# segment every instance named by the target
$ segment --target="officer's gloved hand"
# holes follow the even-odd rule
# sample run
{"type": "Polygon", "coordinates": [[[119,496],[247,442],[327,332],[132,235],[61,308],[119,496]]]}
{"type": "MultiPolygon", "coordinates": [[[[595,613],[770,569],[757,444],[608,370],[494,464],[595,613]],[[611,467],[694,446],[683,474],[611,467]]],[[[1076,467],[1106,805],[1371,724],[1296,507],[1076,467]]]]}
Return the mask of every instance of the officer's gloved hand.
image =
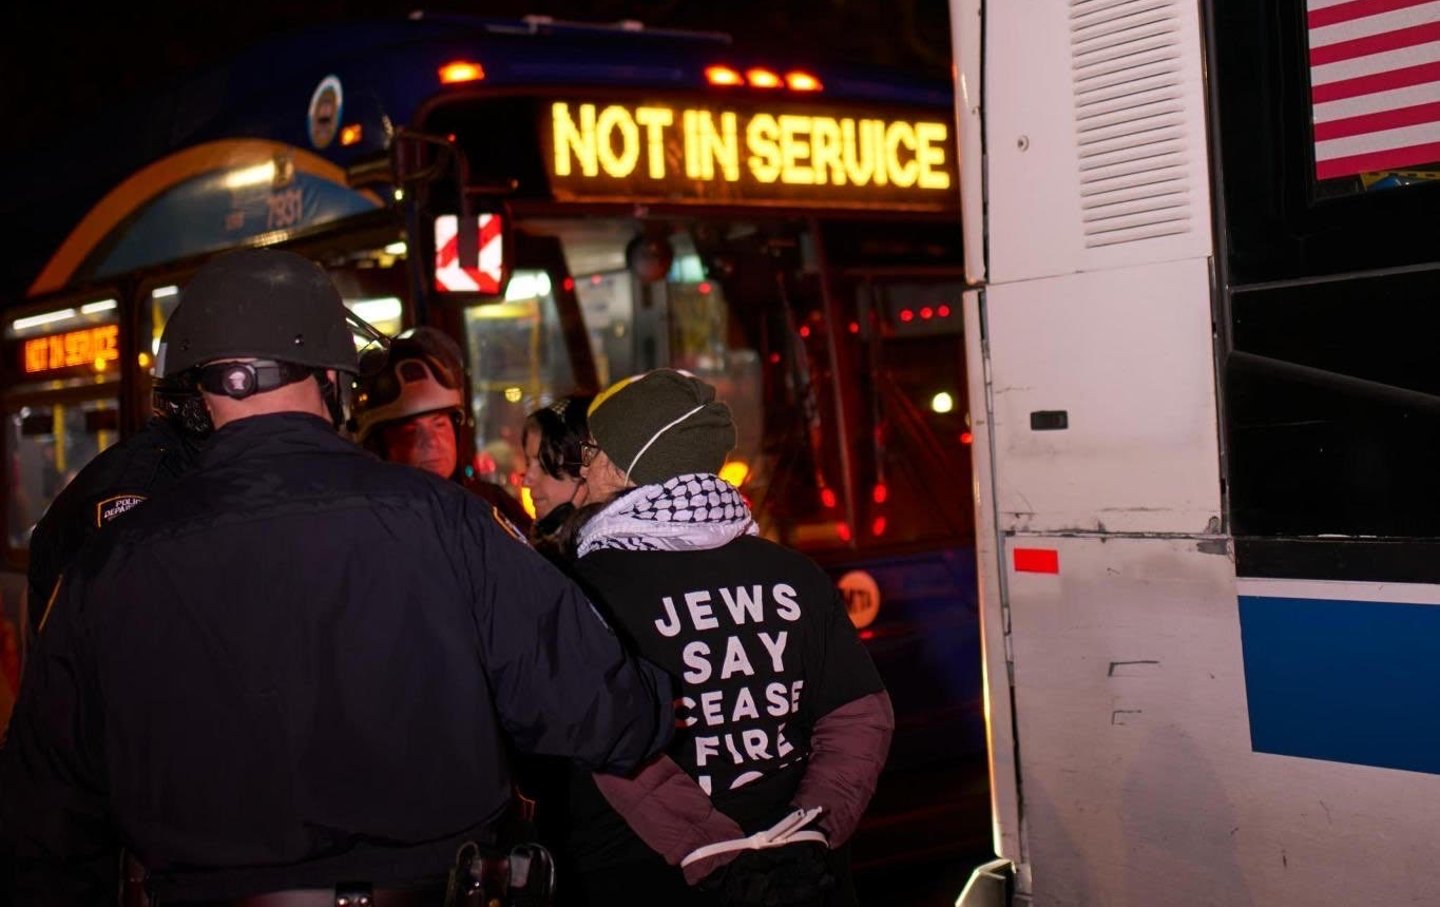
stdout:
{"type": "Polygon", "coordinates": [[[715,894],[726,907],[812,907],[823,903],[826,892],[834,887],[835,881],[825,865],[828,849],[824,844],[814,841],[803,841],[783,846],[745,851],[732,862],[710,874],[700,883],[700,887],[715,894]]]}

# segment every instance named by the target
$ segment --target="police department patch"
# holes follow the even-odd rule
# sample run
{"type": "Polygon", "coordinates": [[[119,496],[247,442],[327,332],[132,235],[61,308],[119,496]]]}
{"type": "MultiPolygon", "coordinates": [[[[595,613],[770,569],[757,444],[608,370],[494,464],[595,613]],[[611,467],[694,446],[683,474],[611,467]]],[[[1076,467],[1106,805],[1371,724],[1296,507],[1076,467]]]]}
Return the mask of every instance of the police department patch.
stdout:
{"type": "Polygon", "coordinates": [[[147,499],[144,495],[133,494],[122,494],[102,500],[96,504],[96,527],[102,527],[111,522],[147,499]]]}
{"type": "Polygon", "coordinates": [[[492,516],[497,524],[512,537],[523,544],[530,545],[524,534],[495,506],[491,505],[492,516]]]}

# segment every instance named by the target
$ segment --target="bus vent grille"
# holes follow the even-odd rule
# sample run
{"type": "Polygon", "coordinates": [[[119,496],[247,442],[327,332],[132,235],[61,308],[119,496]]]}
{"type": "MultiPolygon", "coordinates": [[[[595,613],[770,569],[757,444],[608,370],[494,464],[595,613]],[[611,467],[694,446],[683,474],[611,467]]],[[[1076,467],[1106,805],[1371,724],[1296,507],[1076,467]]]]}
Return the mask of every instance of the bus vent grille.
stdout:
{"type": "Polygon", "coordinates": [[[1186,142],[1178,0],[1070,0],[1071,46],[1083,224],[1087,247],[1099,247],[1189,232],[1192,228],[1191,167],[1186,142]]]}

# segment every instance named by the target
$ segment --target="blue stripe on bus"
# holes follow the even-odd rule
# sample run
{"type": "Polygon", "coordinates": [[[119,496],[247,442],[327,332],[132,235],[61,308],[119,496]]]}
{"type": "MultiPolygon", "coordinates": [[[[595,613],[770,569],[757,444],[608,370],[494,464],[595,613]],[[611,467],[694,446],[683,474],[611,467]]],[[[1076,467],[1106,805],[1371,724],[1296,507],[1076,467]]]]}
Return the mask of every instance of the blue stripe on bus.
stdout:
{"type": "Polygon", "coordinates": [[[1259,752],[1440,774],[1440,606],[1383,602],[1240,596],[1239,608],[1252,747],[1259,752]]]}

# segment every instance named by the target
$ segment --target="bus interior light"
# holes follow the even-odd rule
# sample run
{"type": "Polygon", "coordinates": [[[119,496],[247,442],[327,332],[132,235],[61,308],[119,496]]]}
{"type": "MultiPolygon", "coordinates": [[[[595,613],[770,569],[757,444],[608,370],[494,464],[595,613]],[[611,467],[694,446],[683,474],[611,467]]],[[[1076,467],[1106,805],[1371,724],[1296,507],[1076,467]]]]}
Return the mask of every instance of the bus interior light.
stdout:
{"type": "Polygon", "coordinates": [[[117,301],[113,299],[108,299],[82,305],[80,312],[85,315],[92,315],[115,310],[118,305],[117,301]]]}
{"type": "Polygon", "coordinates": [[[386,255],[397,256],[406,255],[408,250],[407,242],[403,241],[398,241],[385,245],[383,249],[386,255]]]}
{"type": "Polygon", "coordinates": [[[74,318],[78,315],[74,308],[68,308],[17,319],[11,323],[12,330],[20,331],[74,318]]]}
{"type": "Polygon", "coordinates": [[[948,318],[951,314],[951,307],[945,304],[940,304],[936,310],[936,316],[943,318],[948,318]]]}
{"type": "Polygon", "coordinates": [[[885,534],[887,527],[887,522],[886,517],[882,515],[875,518],[872,523],[871,530],[872,536],[879,538],[885,534]]]}
{"type": "Polygon", "coordinates": [[[357,144],[363,139],[363,126],[358,123],[354,123],[343,126],[340,133],[340,144],[347,147],[357,144]]]}
{"type": "Polygon", "coordinates": [[[770,70],[756,67],[746,71],[746,80],[752,88],[768,89],[780,88],[784,84],[779,75],[770,70]]]}
{"type": "Polygon", "coordinates": [[[954,411],[954,398],[949,392],[941,391],[934,395],[931,401],[931,407],[932,411],[938,414],[946,414],[954,411]]]}
{"type": "Polygon", "coordinates": [[[921,307],[919,314],[922,320],[930,320],[934,315],[934,311],[930,306],[921,307]]]}
{"type": "Polygon", "coordinates": [[[381,297],[368,299],[346,300],[347,307],[358,317],[372,324],[399,319],[402,314],[403,308],[401,300],[397,297],[381,297]]]}
{"type": "Polygon", "coordinates": [[[440,80],[443,84],[456,84],[483,80],[486,76],[483,67],[477,63],[462,60],[460,61],[453,61],[441,67],[438,72],[440,80]]]}
{"type": "Polygon", "coordinates": [[[838,503],[838,499],[836,493],[831,489],[827,487],[821,489],[820,494],[821,503],[827,509],[835,509],[838,503]]]}
{"type": "Polygon", "coordinates": [[[719,86],[735,86],[744,84],[744,80],[739,72],[727,66],[719,65],[711,65],[703,71],[709,84],[719,86]]]}
{"type": "Polygon", "coordinates": [[[912,309],[904,309],[899,312],[899,317],[902,322],[908,323],[914,320],[915,315],[912,309]]]}
{"type": "Polygon", "coordinates": [[[174,285],[168,285],[166,286],[158,287],[151,291],[151,298],[154,299],[166,298],[172,296],[177,295],[179,291],[178,286],[174,285]]]}
{"type": "Polygon", "coordinates": [[[874,485],[872,492],[872,499],[876,505],[885,503],[888,498],[888,486],[882,482],[874,485]]]}
{"type": "Polygon", "coordinates": [[[836,524],[836,534],[840,541],[849,543],[852,538],[852,532],[850,526],[844,522],[840,522],[836,524]]]}
{"type": "Polygon", "coordinates": [[[817,92],[822,90],[823,86],[819,79],[807,72],[797,70],[786,73],[785,82],[790,90],[801,92],[817,92]]]}

